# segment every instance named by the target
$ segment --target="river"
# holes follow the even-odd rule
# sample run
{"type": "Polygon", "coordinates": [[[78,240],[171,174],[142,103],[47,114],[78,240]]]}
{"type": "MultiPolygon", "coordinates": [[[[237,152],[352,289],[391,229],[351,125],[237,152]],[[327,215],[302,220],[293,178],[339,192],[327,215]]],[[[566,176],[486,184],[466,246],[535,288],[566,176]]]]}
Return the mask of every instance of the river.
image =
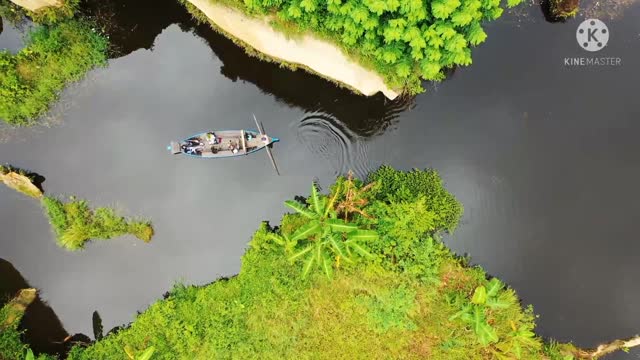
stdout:
{"type": "MultiPolygon", "coordinates": [[[[58,248],[38,202],[0,186],[0,258],[9,264],[0,270],[0,278],[19,275],[39,292],[69,333],[92,334],[92,312],[99,311],[106,330],[129,321],[177,283],[200,284],[237,273],[246,244],[262,219],[276,222],[284,211],[283,200],[307,193],[314,178],[325,188],[337,175],[352,169],[360,176],[384,163],[403,169],[433,167],[441,173],[448,189],[464,204],[465,213],[458,230],[444,241],[459,254],[470,254],[473,263],[506,281],[538,315],[538,334],[588,347],[609,339],[640,333],[640,288],[635,275],[640,272],[640,245],[635,227],[640,215],[640,107],[638,103],[640,72],[640,4],[636,3],[615,19],[604,19],[612,33],[607,47],[596,55],[622,58],[620,67],[566,66],[563,58],[596,56],[579,48],[574,34],[584,16],[561,23],[548,23],[538,5],[526,5],[487,25],[488,42],[473,50],[473,66],[454,71],[448,79],[411,100],[391,102],[379,95],[371,98],[358,97],[301,71],[291,72],[244,55],[240,49],[204,25],[196,25],[174,0],[136,2],[111,0],[86,11],[112,15],[111,40],[119,47],[106,68],[94,70],[81,82],[68,88],[42,127],[1,130],[0,162],[33,170],[46,178],[43,187],[48,194],[76,195],[96,205],[114,205],[124,213],[151,218],[157,234],[149,245],[129,237],[89,243],[83,252],[70,253],[58,248]],[[207,129],[252,128],[251,113],[263,121],[267,132],[282,139],[273,150],[283,176],[276,176],[264,152],[238,159],[208,160],[173,156],[166,151],[167,143],[207,129]]],[[[20,46],[15,29],[5,22],[0,47],[15,50],[20,46]]],[[[614,359],[639,359],[639,351],[610,357],[614,359]]]]}

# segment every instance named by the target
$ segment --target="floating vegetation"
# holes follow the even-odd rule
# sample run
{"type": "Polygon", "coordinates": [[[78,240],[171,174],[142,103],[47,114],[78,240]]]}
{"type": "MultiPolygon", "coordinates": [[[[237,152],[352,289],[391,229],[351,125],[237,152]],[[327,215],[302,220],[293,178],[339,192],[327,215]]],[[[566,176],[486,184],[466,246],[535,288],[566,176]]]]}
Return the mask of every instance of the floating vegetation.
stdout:
{"type": "Polygon", "coordinates": [[[129,220],[117,214],[115,210],[105,207],[101,207],[94,210],[90,209],[86,201],[71,197],[70,201],[65,203],[58,199],[50,196],[45,196],[42,200],[42,204],[56,235],[58,246],[73,251],[83,249],[86,242],[92,239],[109,239],[127,234],[130,234],[145,242],[149,242],[155,233],[149,221],[129,220]]]}

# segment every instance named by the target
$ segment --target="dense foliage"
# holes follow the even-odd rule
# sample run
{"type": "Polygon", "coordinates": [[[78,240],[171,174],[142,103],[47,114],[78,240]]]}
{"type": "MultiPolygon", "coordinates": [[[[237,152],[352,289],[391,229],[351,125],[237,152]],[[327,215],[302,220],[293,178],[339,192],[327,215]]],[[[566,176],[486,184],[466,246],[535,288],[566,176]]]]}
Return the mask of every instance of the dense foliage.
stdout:
{"type": "Polygon", "coordinates": [[[0,114],[0,118],[13,125],[27,125],[46,112],[50,104],[56,100],[60,91],[66,84],[80,79],[95,66],[105,64],[106,60],[107,41],[104,37],[94,31],[88,23],[73,20],[55,25],[38,27],[30,33],[26,46],[15,55],[5,51],[0,51],[0,114]]]}
{"type": "MultiPolygon", "coordinates": [[[[391,188],[385,176],[378,176],[376,182],[366,185],[350,177],[338,179],[327,195],[319,194],[314,185],[306,205],[296,202],[287,203],[296,213],[285,214],[279,227],[272,228],[264,222],[253,237],[243,258],[241,272],[232,279],[221,279],[204,287],[177,285],[170,294],[147,309],[128,327],[105,337],[86,348],[75,347],[68,358],[74,360],[127,359],[129,351],[138,352],[152,346],[155,350],[154,359],[210,359],[227,358],[250,359],[356,358],[457,359],[540,359],[543,354],[560,360],[560,346],[546,346],[533,332],[535,318],[531,309],[522,309],[514,292],[496,279],[488,280],[482,269],[468,267],[448,250],[433,235],[444,229],[445,221],[435,225],[439,207],[429,207],[425,199],[439,197],[431,193],[441,191],[441,182],[423,182],[427,187],[421,188],[409,180],[417,174],[400,179],[405,182],[399,189],[418,189],[411,200],[385,196],[379,190],[391,188]],[[378,236],[359,240],[359,247],[370,256],[349,257],[346,250],[347,232],[332,230],[332,220],[341,219],[340,225],[375,231],[378,236]],[[311,254],[319,245],[332,260],[319,262],[323,268],[330,267],[331,279],[322,271],[309,271],[305,277],[301,273],[309,263],[292,260],[291,255],[312,246],[311,254]],[[310,236],[299,235],[311,227],[324,228],[339,238],[332,241],[325,231],[313,230],[310,236]],[[412,210],[414,206],[422,207],[415,216],[412,210]],[[333,211],[337,216],[321,217],[333,211]],[[432,220],[419,220],[423,214],[432,220]]],[[[421,172],[422,176],[433,176],[433,172],[421,172]]]]}
{"type": "Polygon", "coordinates": [[[146,242],[150,241],[153,235],[153,229],[150,223],[145,221],[130,221],[119,215],[112,209],[103,207],[91,210],[85,201],[72,199],[65,203],[53,197],[45,196],[42,200],[43,206],[56,235],[58,245],[68,250],[81,250],[89,239],[109,239],[127,234],[131,234],[146,242]]]}
{"type": "Polygon", "coordinates": [[[417,169],[407,172],[394,169],[388,166],[383,166],[369,174],[367,182],[377,182],[381,184],[375,196],[379,200],[390,203],[411,202],[424,202],[425,210],[429,212],[432,223],[429,227],[450,231],[454,231],[463,212],[462,205],[443,186],[442,180],[437,172],[433,169],[421,170],[417,169]],[[419,199],[424,196],[424,200],[419,199]]]}
{"type": "MultiPolygon", "coordinates": [[[[287,0],[220,0],[253,15],[274,15],[274,25],[285,31],[293,32],[311,31],[342,46],[347,54],[353,55],[362,63],[377,70],[392,88],[402,88],[411,93],[422,92],[421,80],[441,80],[445,77],[444,70],[458,65],[465,66],[471,64],[471,47],[484,42],[487,36],[481,25],[482,21],[497,19],[503,13],[500,0],[287,0]]],[[[507,7],[518,5],[522,0],[507,0],[507,7]]]]}

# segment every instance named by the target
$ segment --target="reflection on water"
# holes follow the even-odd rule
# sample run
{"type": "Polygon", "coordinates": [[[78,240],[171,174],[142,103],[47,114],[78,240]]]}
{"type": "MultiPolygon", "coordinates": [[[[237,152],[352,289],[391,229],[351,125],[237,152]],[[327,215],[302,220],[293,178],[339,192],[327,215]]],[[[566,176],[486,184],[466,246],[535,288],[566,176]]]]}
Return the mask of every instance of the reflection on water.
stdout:
{"type": "Polygon", "coordinates": [[[82,5],[81,12],[85,15],[97,22],[99,28],[108,36],[112,49],[111,57],[115,58],[125,56],[138,49],[152,49],[155,39],[164,29],[173,24],[177,24],[184,29],[193,26],[193,21],[182,5],[178,1],[170,0],[138,0],[134,1],[126,0],[86,0],[82,5]]]}
{"type": "Polygon", "coordinates": [[[330,163],[334,170],[334,175],[342,175],[346,173],[350,170],[358,177],[364,178],[370,170],[369,164],[367,156],[368,150],[367,144],[362,137],[354,133],[342,123],[328,115],[320,113],[308,115],[299,122],[297,128],[297,136],[298,140],[308,151],[321,157],[325,160],[330,163]]]}
{"type": "Polygon", "coordinates": [[[300,108],[310,113],[321,112],[339,120],[352,131],[359,135],[368,137],[381,133],[396,122],[399,114],[413,107],[414,101],[413,97],[401,97],[393,101],[389,100],[380,93],[370,97],[357,95],[326,80],[301,70],[293,71],[265,61],[261,61],[248,55],[231,41],[212,30],[208,24],[194,26],[193,32],[200,37],[205,40],[223,64],[220,71],[224,76],[234,81],[240,80],[254,84],[264,93],[274,96],[278,101],[292,107],[300,108]]]}
{"type": "Polygon", "coordinates": [[[352,131],[362,136],[371,136],[382,132],[396,121],[399,113],[412,107],[413,99],[405,97],[391,102],[381,94],[370,97],[356,95],[325,80],[301,70],[292,71],[271,63],[249,56],[238,46],[228,39],[212,30],[209,24],[197,24],[183,6],[174,0],[144,0],[133,2],[126,0],[89,0],[83,7],[83,13],[96,20],[108,36],[113,48],[112,57],[122,57],[140,48],[152,49],[155,38],[169,25],[176,24],[184,31],[191,31],[204,40],[223,64],[220,71],[226,77],[234,81],[240,80],[254,84],[263,92],[273,96],[279,101],[293,107],[297,107],[309,112],[322,112],[341,121],[352,131]]]}
{"type": "MultiPolygon", "coordinates": [[[[62,324],[55,313],[47,304],[42,301],[38,295],[36,299],[27,309],[20,325],[20,330],[26,330],[24,336],[24,341],[37,353],[61,354],[65,351],[63,341],[68,335],[62,324]]],[[[19,290],[31,287],[14,266],[6,260],[0,258],[0,306],[2,306],[15,296],[19,290]]]]}

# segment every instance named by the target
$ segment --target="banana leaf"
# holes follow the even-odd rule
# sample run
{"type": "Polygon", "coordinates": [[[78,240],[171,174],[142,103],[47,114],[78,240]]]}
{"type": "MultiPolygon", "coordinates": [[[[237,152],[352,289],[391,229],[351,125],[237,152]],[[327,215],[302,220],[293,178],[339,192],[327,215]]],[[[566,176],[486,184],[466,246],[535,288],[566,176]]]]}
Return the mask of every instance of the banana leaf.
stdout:
{"type": "Polygon", "coordinates": [[[501,281],[496,278],[492,278],[489,282],[487,286],[487,296],[490,297],[495,297],[498,293],[504,286],[501,281]]]}
{"type": "Polygon", "coordinates": [[[341,183],[338,183],[336,186],[335,190],[334,188],[334,194],[331,198],[328,204],[325,209],[323,216],[324,217],[326,218],[328,215],[330,210],[332,209],[335,202],[337,198],[340,193],[341,189],[341,183]]]}
{"type": "Polygon", "coordinates": [[[316,183],[312,183],[311,188],[311,196],[310,198],[312,206],[316,214],[320,215],[324,213],[324,208],[322,208],[322,204],[319,197],[317,188],[315,184],[316,183]]]}
{"type": "Polygon", "coordinates": [[[328,219],[324,222],[329,225],[333,231],[341,232],[346,233],[354,231],[358,229],[358,226],[354,224],[345,223],[343,220],[339,219],[328,219]]]}
{"type": "Polygon", "coordinates": [[[346,259],[348,257],[344,249],[341,241],[337,239],[336,238],[334,234],[328,234],[327,239],[327,240],[336,254],[346,259]]]}
{"type": "Polygon", "coordinates": [[[318,214],[315,213],[311,211],[304,205],[299,202],[292,200],[286,200],[284,204],[304,216],[311,219],[315,219],[318,218],[318,214]]]}
{"type": "Polygon", "coordinates": [[[471,301],[474,304],[485,304],[487,301],[487,292],[485,287],[483,286],[478,286],[475,290],[473,295],[471,301]]]}
{"type": "Polygon", "coordinates": [[[295,262],[295,261],[311,251],[315,247],[312,245],[310,245],[298,252],[289,257],[288,260],[291,262],[295,262]]]}
{"type": "Polygon", "coordinates": [[[472,327],[473,327],[474,331],[478,337],[479,342],[484,346],[488,346],[490,343],[497,342],[499,339],[494,329],[487,323],[484,312],[484,309],[478,306],[474,307],[472,327]]]}
{"type": "Polygon", "coordinates": [[[136,356],[136,360],[150,360],[153,355],[155,351],[155,349],[152,345],[151,347],[147,348],[142,354],[137,357],[136,356]]]}
{"type": "Polygon", "coordinates": [[[322,263],[322,267],[326,275],[329,279],[331,279],[333,275],[332,261],[325,253],[325,256],[323,256],[322,263]]]}
{"type": "Polygon", "coordinates": [[[315,254],[312,253],[307,259],[304,265],[303,270],[302,277],[305,278],[307,278],[306,277],[312,268],[316,259],[315,254]]]}
{"type": "Polygon", "coordinates": [[[285,245],[285,241],[283,237],[279,235],[272,233],[268,233],[267,236],[267,238],[271,240],[280,245],[285,245]]]}
{"type": "Polygon", "coordinates": [[[368,259],[374,259],[375,257],[373,254],[369,253],[366,249],[356,242],[352,240],[348,240],[344,243],[347,247],[352,249],[360,255],[368,259]]]}
{"type": "Polygon", "coordinates": [[[321,224],[316,221],[311,221],[297,229],[294,234],[291,238],[291,242],[292,241],[296,242],[300,240],[305,239],[319,232],[321,228],[321,224]]]}
{"type": "Polygon", "coordinates": [[[379,238],[378,233],[372,230],[356,230],[347,234],[347,239],[355,241],[374,241],[378,239],[379,238]]]}

